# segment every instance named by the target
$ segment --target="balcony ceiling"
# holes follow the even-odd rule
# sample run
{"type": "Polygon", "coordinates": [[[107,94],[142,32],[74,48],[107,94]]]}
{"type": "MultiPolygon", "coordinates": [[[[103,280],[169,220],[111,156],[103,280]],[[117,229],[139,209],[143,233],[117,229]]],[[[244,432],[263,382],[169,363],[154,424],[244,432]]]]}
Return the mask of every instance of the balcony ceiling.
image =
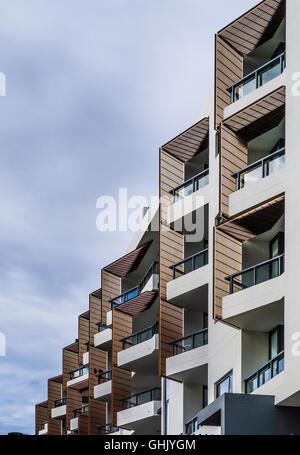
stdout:
{"type": "Polygon", "coordinates": [[[75,353],[79,353],[79,343],[78,341],[76,342],[71,344],[65,347],[64,349],[75,353]]]}
{"type": "Polygon", "coordinates": [[[271,39],[284,17],[285,13],[285,0],[264,0],[239,18],[221,30],[218,34],[238,52],[243,56],[247,55],[252,52],[255,48],[261,45],[270,39],[271,39]]]}
{"type": "Polygon", "coordinates": [[[115,261],[111,264],[102,269],[119,277],[122,278],[124,277],[136,269],[142,260],[151,244],[152,240],[146,243],[135,250],[127,254],[121,258],[115,261]]]}
{"type": "Polygon", "coordinates": [[[116,309],[129,315],[134,316],[146,310],[152,305],[156,298],[158,294],[157,291],[146,291],[133,298],[117,307],[116,309]]]}
{"type": "Polygon", "coordinates": [[[281,87],[275,91],[251,105],[224,121],[223,124],[236,133],[247,142],[263,134],[273,128],[279,125],[285,115],[285,87],[281,87]]]}
{"type": "Polygon", "coordinates": [[[235,216],[229,221],[227,221],[218,226],[219,229],[234,238],[242,242],[250,239],[271,229],[284,213],[284,194],[264,203],[257,207],[253,208],[242,214],[235,216]]]}
{"type": "Polygon", "coordinates": [[[170,141],[161,147],[163,151],[168,153],[184,163],[190,160],[197,154],[205,150],[208,146],[209,122],[209,117],[204,118],[191,127],[186,130],[170,141]]]}
{"type": "Polygon", "coordinates": [[[51,378],[49,378],[49,381],[60,383],[64,382],[63,381],[63,375],[61,375],[51,378]]]}
{"type": "Polygon", "coordinates": [[[102,288],[99,289],[94,291],[90,294],[100,299],[102,298],[102,288]]]}
{"type": "Polygon", "coordinates": [[[85,312],[80,315],[80,317],[81,317],[88,320],[90,319],[90,314],[89,310],[85,312]]]}

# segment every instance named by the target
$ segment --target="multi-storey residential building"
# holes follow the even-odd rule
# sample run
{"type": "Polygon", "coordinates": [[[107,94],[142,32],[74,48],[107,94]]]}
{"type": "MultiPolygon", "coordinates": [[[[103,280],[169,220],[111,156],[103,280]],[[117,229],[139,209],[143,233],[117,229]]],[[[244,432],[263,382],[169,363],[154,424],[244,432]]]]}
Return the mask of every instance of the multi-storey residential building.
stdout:
{"type": "Polygon", "coordinates": [[[300,0],[264,0],[215,35],[215,89],[196,123],[160,148],[160,203],[148,211],[125,256],[101,270],[101,289],[90,294],[88,311],[78,317],[78,340],[63,349],[62,375],[48,380],[48,401],[36,405],[36,433],[43,434],[220,434],[300,434],[300,384],[298,378],[300,367],[300,312],[297,300],[298,271],[297,262],[300,245],[297,232],[300,216],[297,188],[300,167],[297,120],[300,116],[300,49],[297,42],[300,0]]]}

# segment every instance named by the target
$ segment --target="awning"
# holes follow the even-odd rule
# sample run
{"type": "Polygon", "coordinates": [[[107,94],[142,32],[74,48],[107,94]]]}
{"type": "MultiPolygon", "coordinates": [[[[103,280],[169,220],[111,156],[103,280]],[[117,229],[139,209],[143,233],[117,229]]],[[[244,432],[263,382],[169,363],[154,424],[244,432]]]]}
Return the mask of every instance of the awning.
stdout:
{"type": "Polygon", "coordinates": [[[247,141],[251,140],[256,137],[277,126],[281,122],[285,115],[285,87],[281,87],[275,91],[256,102],[224,121],[223,124],[239,135],[242,138],[247,141]]]}
{"type": "Polygon", "coordinates": [[[152,240],[146,243],[135,250],[129,253],[105,267],[103,270],[108,272],[121,278],[125,277],[125,276],[136,269],[142,260],[152,242],[152,240]]]}
{"type": "Polygon", "coordinates": [[[208,146],[209,130],[209,119],[208,117],[201,120],[191,127],[186,130],[170,141],[161,147],[161,149],[178,159],[182,162],[186,162],[190,160],[198,153],[205,150],[208,146]]]}
{"type": "Polygon", "coordinates": [[[116,306],[116,310],[123,312],[129,315],[134,316],[142,312],[147,310],[154,302],[158,295],[158,291],[145,291],[137,296],[122,304],[117,307],[116,306]]]}
{"type": "Polygon", "coordinates": [[[226,41],[238,52],[243,56],[247,55],[252,52],[255,48],[261,45],[270,39],[271,39],[284,17],[285,13],[285,0],[264,0],[256,6],[221,30],[218,34],[220,36],[226,41]]]}
{"type": "Polygon", "coordinates": [[[271,229],[284,213],[285,195],[283,194],[279,196],[243,213],[232,218],[232,219],[221,224],[217,228],[221,231],[242,242],[250,239],[271,229]]]}

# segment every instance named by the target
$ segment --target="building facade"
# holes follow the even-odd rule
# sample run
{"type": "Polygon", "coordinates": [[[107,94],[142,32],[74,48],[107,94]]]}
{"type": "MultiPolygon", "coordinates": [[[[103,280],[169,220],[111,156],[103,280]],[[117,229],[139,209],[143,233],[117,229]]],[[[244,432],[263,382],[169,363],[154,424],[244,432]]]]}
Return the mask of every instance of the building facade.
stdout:
{"type": "Polygon", "coordinates": [[[300,383],[298,379],[300,368],[300,312],[297,300],[298,269],[297,260],[300,243],[297,236],[300,214],[297,187],[300,164],[298,153],[297,121],[300,116],[300,49],[297,43],[300,0],[264,0],[215,35],[215,89],[196,123],[160,148],[159,202],[154,202],[146,214],[125,255],[101,270],[101,288],[89,295],[89,310],[78,317],[78,339],[63,349],[62,375],[48,380],[48,400],[36,406],[36,434],[171,434],[300,434],[300,383]]]}

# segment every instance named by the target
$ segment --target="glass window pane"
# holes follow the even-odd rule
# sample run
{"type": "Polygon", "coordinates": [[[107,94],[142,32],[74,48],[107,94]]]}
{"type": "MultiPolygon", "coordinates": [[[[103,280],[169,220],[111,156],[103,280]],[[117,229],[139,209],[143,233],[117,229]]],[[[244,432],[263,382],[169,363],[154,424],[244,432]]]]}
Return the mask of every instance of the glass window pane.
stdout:
{"type": "Polygon", "coordinates": [[[245,96],[250,93],[256,89],[256,79],[254,75],[253,77],[246,82],[238,88],[237,97],[237,99],[239,99],[245,96]]]}
{"type": "Polygon", "coordinates": [[[193,272],[193,263],[192,259],[187,260],[184,264],[184,273],[187,274],[191,272],[192,270],[193,272]]]}
{"type": "Polygon", "coordinates": [[[272,359],[277,356],[278,352],[278,331],[276,330],[275,332],[271,333],[270,338],[270,358],[272,359]]]}
{"type": "Polygon", "coordinates": [[[281,69],[280,60],[277,61],[265,69],[260,75],[260,81],[261,85],[263,85],[281,74],[281,69]]]}
{"type": "Polygon", "coordinates": [[[188,185],[184,187],[184,196],[188,196],[193,193],[193,183],[192,183],[188,184],[188,185]]]}
{"type": "Polygon", "coordinates": [[[271,160],[266,162],[265,167],[266,165],[266,175],[270,175],[273,174],[282,169],[285,167],[285,154],[281,154],[283,155],[277,155],[272,159],[271,160]]]}
{"type": "Polygon", "coordinates": [[[256,284],[262,283],[270,279],[270,265],[272,268],[272,264],[268,264],[265,264],[256,268],[256,284]]]}
{"type": "Polygon", "coordinates": [[[195,269],[197,269],[205,265],[205,254],[204,253],[197,256],[195,256],[195,269]]]}
{"type": "Polygon", "coordinates": [[[262,178],[262,167],[261,163],[257,165],[257,166],[246,172],[241,174],[240,180],[240,184],[241,188],[243,188],[256,182],[260,179],[262,178]]]}

